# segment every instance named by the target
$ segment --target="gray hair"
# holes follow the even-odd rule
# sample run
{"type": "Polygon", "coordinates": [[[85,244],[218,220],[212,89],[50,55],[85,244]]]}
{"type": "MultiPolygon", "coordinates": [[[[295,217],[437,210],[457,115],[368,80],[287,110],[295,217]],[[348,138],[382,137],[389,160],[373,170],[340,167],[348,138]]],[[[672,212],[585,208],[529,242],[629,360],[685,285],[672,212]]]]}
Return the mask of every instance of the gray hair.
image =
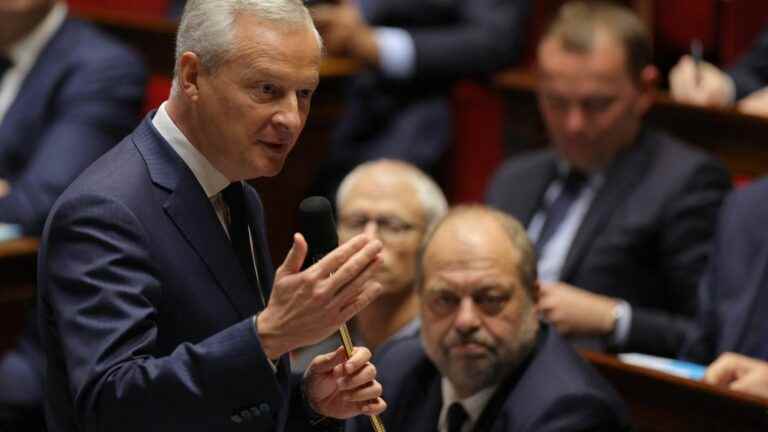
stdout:
{"type": "Polygon", "coordinates": [[[206,71],[215,71],[230,54],[233,44],[234,22],[238,14],[245,13],[252,14],[267,22],[296,27],[306,24],[315,34],[322,50],[322,40],[307,9],[301,0],[188,0],[183,12],[177,33],[176,42],[173,90],[177,89],[180,57],[186,52],[196,53],[206,71]]]}
{"type": "Polygon", "coordinates": [[[364,174],[377,169],[393,169],[399,172],[393,173],[409,183],[416,191],[424,213],[427,232],[445,215],[448,209],[447,201],[441,189],[432,178],[415,166],[406,162],[392,159],[381,159],[363,163],[354,168],[342,181],[336,193],[336,207],[340,208],[352,187],[364,174]]]}

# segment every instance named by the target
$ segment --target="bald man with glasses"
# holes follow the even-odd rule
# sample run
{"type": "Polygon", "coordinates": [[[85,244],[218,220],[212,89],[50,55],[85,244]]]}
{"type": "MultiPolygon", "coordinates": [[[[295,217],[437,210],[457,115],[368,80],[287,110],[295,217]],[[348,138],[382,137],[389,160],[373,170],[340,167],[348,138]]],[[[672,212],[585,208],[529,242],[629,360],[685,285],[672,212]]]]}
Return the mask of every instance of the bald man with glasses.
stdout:
{"type": "MultiPolygon", "coordinates": [[[[339,242],[343,243],[357,235],[364,232],[380,240],[383,245],[378,268],[374,277],[383,287],[383,292],[374,302],[358,314],[353,323],[353,336],[357,342],[368,347],[373,351],[386,342],[418,333],[420,322],[418,318],[418,300],[413,288],[418,250],[426,232],[447,211],[447,202],[439,186],[428,176],[413,165],[400,161],[383,159],[358,165],[342,182],[336,196],[339,242]]],[[[303,350],[294,356],[294,368],[301,371],[315,351],[320,352],[339,345],[338,336],[333,336],[317,346],[303,350]]]]}

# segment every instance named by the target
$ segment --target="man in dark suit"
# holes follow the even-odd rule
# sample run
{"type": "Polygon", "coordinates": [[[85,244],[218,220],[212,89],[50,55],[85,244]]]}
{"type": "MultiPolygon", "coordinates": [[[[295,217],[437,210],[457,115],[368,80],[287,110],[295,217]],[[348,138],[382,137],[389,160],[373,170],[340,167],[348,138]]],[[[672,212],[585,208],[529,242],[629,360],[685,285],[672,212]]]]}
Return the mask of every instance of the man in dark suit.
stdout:
{"type": "Polygon", "coordinates": [[[768,116],[768,26],[761,33],[748,52],[732,67],[727,70],[721,70],[716,66],[704,61],[697,62],[690,56],[683,56],[670,72],[669,78],[671,95],[676,100],[697,105],[708,106],[734,106],[739,110],[752,115],[768,116]]]}
{"type": "Polygon", "coordinates": [[[768,307],[768,235],[764,227],[768,212],[768,179],[764,179],[744,188],[736,190],[728,196],[720,215],[710,264],[700,287],[699,314],[699,324],[696,335],[690,339],[682,351],[681,356],[687,359],[703,363],[710,363],[720,354],[728,351],[768,360],[768,323],[765,318],[765,312],[768,307]]]}
{"type": "Polygon", "coordinates": [[[532,2],[528,0],[484,0],[462,1],[429,0],[416,2],[409,0],[345,0],[334,4],[325,4],[313,8],[313,15],[330,53],[359,60],[364,68],[352,82],[345,103],[345,111],[333,136],[328,155],[315,184],[320,191],[330,197],[346,173],[362,162],[383,158],[404,159],[432,175],[452,140],[452,110],[449,99],[452,84],[459,79],[480,78],[513,64],[520,55],[526,22],[532,2]]]}
{"type": "Polygon", "coordinates": [[[539,71],[538,100],[553,148],[509,160],[499,169],[488,190],[487,202],[522,220],[537,247],[542,293],[538,306],[541,314],[559,330],[591,348],[635,351],[670,356],[676,356],[686,334],[692,330],[696,307],[696,286],[706,264],[717,211],[730,184],[726,170],[713,158],[643,124],[643,116],[652,102],[653,83],[658,73],[651,63],[650,39],[644,26],[629,9],[605,3],[589,4],[580,2],[565,4],[538,46],[539,71]]]}
{"type": "MultiPolygon", "coordinates": [[[[422,251],[417,289],[421,300],[422,335],[399,340],[382,347],[375,357],[385,397],[392,403],[381,419],[390,430],[456,432],[487,431],[618,431],[627,428],[627,410],[612,389],[548,326],[539,324],[535,306],[538,291],[534,250],[522,226],[508,215],[485,207],[471,206],[452,209],[428,237],[422,251]]],[[[364,421],[348,422],[348,431],[371,430],[364,421]]]]}
{"type": "Polygon", "coordinates": [[[340,418],[381,412],[385,407],[368,350],[358,347],[348,360],[342,350],[316,357],[301,380],[291,380],[287,352],[323,339],[376,297],[382,287],[371,278],[382,243],[360,235],[305,270],[300,271],[308,246],[299,233],[279,270],[272,272],[259,196],[243,179],[278,174],[304,125],[319,77],[321,41],[301,0],[192,0],[187,3],[178,32],[175,77],[171,97],[130,135],[91,166],[57,200],[45,227],[39,258],[39,319],[47,360],[45,419],[49,431],[187,431],[302,430],[329,422],[324,417],[340,418]]]}
{"type": "MultiPolygon", "coordinates": [[[[135,53],[88,24],[68,17],[66,3],[50,0],[0,1],[0,102],[0,223],[14,224],[7,232],[39,236],[46,217],[56,198],[77,175],[135,127],[144,90],[145,72],[142,62],[135,53]]],[[[41,421],[40,407],[42,402],[44,362],[33,310],[18,344],[0,359],[0,428],[11,423],[16,430],[30,430],[41,421]]]]}
{"type": "Polygon", "coordinates": [[[92,162],[110,148],[136,125],[144,91],[146,73],[142,62],[136,54],[86,23],[66,18],[67,9],[64,3],[52,0],[34,0],[23,2],[1,2],[0,14],[3,24],[0,34],[0,61],[8,68],[3,72],[0,65],[0,178],[2,182],[0,201],[0,222],[20,225],[26,234],[39,235],[51,206],[66,186],[92,162]]]}

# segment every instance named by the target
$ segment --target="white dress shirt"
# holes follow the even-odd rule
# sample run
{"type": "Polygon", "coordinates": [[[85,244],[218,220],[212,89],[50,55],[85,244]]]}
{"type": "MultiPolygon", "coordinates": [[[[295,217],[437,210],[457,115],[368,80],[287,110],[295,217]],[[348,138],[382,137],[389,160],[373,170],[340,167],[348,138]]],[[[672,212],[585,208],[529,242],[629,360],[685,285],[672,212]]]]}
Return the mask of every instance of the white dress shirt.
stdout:
{"type": "Polygon", "coordinates": [[[462,399],[459,398],[453,385],[446,377],[441,378],[441,387],[443,402],[438,421],[438,432],[448,432],[448,421],[447,417],[449,407],[455,402],[460,403],[468,414],[468,418],[462,427],[461,432],[467,432],[471,431],[498,386],[495,386],[484,389],[468,398],[462,399]]]}
{"type": "Polygon", "coordinates": [[[17,96],[27,76],[45,47],[64,22],[66,18],[68,9],[64,3],[57,2],[44,19],[29,34],[12,45],[6,54],[13,64],[0,79],[0,123],[1,123],[17,96]]]}
{"type": "MultiPolygon", "coordinates": [[[[540,280],[544,282],[556,282],[561,280],[563,267],[576,235],[596,195],[605,181],[602,173],[591,174],[568,211],[563,221],[543,247],[538,262],[537,268],[540,280]]],[[[565,163],[559,165],[560,179],[553,181],[547,189],[544,198],[544,205],[535,213],[527,230],[529,236],[534,243],[537,241],[546,219],[546,210],[557,198],[562,190],[564,174],[570,169],[565,163]]],[[[612,343],[619,346],[623,345],[627,338],[630,330],[632,318],[632,309],[628,302],[622,300],[614,312],[616,319],[614,329],[610,336],[612,343]]]]}

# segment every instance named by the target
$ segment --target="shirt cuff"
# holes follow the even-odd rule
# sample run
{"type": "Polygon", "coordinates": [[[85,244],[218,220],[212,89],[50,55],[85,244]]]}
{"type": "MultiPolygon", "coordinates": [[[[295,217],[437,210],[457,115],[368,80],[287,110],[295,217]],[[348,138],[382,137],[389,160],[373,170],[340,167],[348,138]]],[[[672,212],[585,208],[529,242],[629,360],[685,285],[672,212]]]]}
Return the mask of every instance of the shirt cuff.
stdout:
{"type": "MultiPolygon", "coordinates": [[[[257,322],[258,314],[257,314],[253,316],[253,329],[258,339],[259,335],[258,336],[257,322]]],[[[277,374],[277,366],[276,362],[271,359],[267,358],[268,361],[272,369],[273,373],[277,374]]]]}
{"type": "Polygon", "coordinates": [[[384,75],[390,78],[401,79],[409,78],[413,75],[415,67],[415,47],[414,42],[411,36],[406,30],[392,27],[377,27],[375,31],[379,54],[380,69],[384,75]]]}
{"type": "Polygon", "coordinates": [[[613,312],[615,318],[613,331],[610,337],[611,338],[611,342],[614,346],[621,347],[625,344],[628,338],[632,319],[632,309],[628,302],[624,301],[620,301],[614,309],[613,312]]]}

